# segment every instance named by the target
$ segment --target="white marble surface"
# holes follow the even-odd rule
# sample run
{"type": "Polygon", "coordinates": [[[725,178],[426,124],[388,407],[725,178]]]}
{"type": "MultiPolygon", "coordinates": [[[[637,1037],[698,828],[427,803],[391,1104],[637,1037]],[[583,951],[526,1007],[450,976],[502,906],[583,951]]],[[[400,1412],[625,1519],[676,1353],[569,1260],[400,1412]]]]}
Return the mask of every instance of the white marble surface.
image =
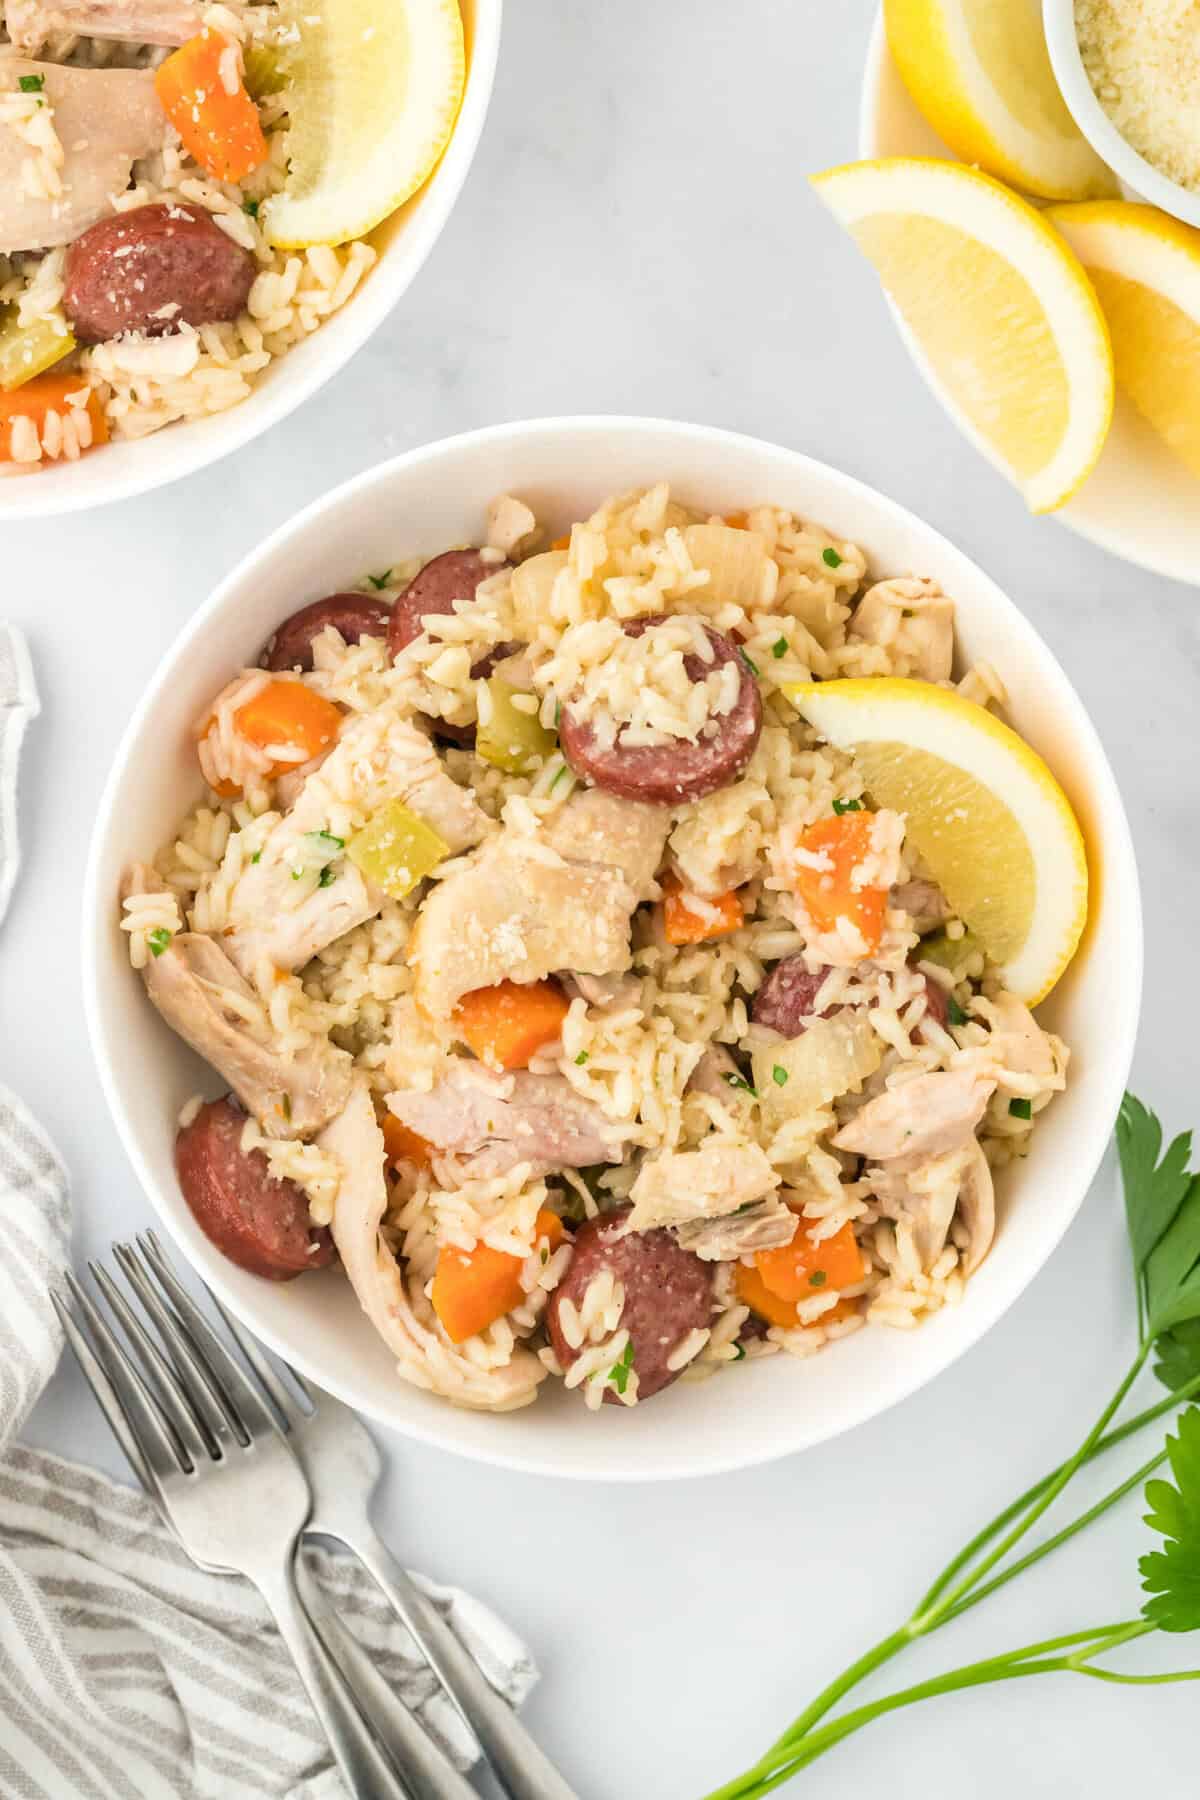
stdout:
{"type": "MultiPolygon", "coordinates": [[[[387,454],[459,429],[537,413],[613,410],[693,417],[774,438],[839,464],[923,513],[1003,582],[1061,655],[1104,735],[1128,804],[1143,872],[1149,973],[1135,1084],[1175,1128],[1200,1119],[1187,1010],[1194,991],[1195,741],[1200,665],[1195,592],[1123,567],[1046,520],[1030,520],[1016,495],[963,445],[924,389],[890,328],[874,281],[805,189],[805,172],[853,156],[857,75],[871,18],[869,0],[753,0],[662,6],[511,0],[497,89],[480,156],[455,217],[407,303],[332,389],[240,456],[191,482],[95,516],[4,530],[1,607],[28,629],[46,706],[29,742],[23,808],[28,867],[0,943],[0,1078],[19,1088],[56,1137],[74,1170],[81,1255],[149,1219],[106,1116],[87,1047],[78,989],[78,900],[91,817],[113,746],[145,678],[184,619],[235,559],[307,500],[387,454]]],[[[1131,1342],[1122,1231],[1111,1167],[1051,1264],[998,1328],[950,1373],[890,1415],[802,1460],[676,1488],[579,1487],[496,1473],[393,1440],[384,1516],[404,1557],[490,1597],[534,1643],[547,1673],[529,1718],[587,1800],[691,1800],[757,1754],[818,1684],[897,1618],[938,1563],[1008,1494],[1057,1458],[1110,1389],[1131,1342]]],[[[814,1769],[803,1792],[887,1791],[892,1798],[1188,1792],[1195,1712],[1185,1690],[1123,1691],[1061,1677],[946,1700],[879,1725],[814,1769]]],[[[913,1675],[1137,1609],[1135,1557],[1145,1537],[1132,1505],[1033,1581],[912,1654],[913,1675]]],[[[32,1421],[36,1440],[118,1468],[116,1453],[72,1370],[63,1370],[32,1421]]]]}

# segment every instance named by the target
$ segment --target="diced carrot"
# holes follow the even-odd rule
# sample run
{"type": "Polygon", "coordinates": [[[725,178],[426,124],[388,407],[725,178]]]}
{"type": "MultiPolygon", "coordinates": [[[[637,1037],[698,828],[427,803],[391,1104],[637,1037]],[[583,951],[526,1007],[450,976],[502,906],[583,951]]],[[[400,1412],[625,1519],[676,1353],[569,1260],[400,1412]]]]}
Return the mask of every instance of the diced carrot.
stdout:
{"type": "Polygon", "coordinates": [[[744,511],[736,511],[724,516],[724,523],[729,527],[739,530],[748,530],[748,513],[744,511]]]}
{"type": "Polygon", "coordinates": [[[570,532],[552,540],[550,548],[555,551],[563,551],[569,549],[570,541],[570,532]]]}
{"type": "Polygon", "coordinates": [[[799,836],[797,847],[806,857],[820,858],[818,866],[797,859],[791,870],[798,894],[815,926],[821,931],[833,931],[841,920],[858,929],[867,956],[878,948],[883,932],[887,898],[886,887],[856,885],[855,874],[871,853],[872,812],[859,810],[831,816],[812,825],[799,836]]]}
{"type": "MultiPolygon", "coordinates": [[[[303,751],[302,761],[308,761],[335,741],[341,726],[343,716],[336,706],[302,682],[293,680],[274,680],[259,689],[234,715],[236,728],[246,739],[262,747],[287,746],[303,751]]],[[[296,766],[296,759],[280,759],[271,766],[273,775],[296,766]]]]}
{"type": "Polygon", "coordinates": [[[206,28],[166,58],[155,74],[155,91],[166,116],[195,160],[215,179],[237,183],[266,160],[268,152],[257,109],[243,82],[237,46],[218,32],[206,28]]]}
{"type": "MultiPolygon", "coordinates": [[[[798,1328],[802,1325],[797,1302],[785,1299],[774,1293],[767,1287],[758,1269],[749,1267],[739,1262],[735,1267],[735,1287],[739,1300],[755,1313],[772,1324],[788,1329],[798,1328]]],[[[840,1299],[835,1306],[822,1313],[814,1324],[826,1325],[840,1322],[859,1311],[859,1302],[854,1299],[840,1299]]]]}
{"type": "Polygon", "coordinates": [[[465,993],[453,1015],[457,1034],[481,1060],[505,1070],[525,1069],[537,1051],[558,1037],[570,1004],[559,987],[549,980],[523,985],[507,980],[495,986],[465,993]]]}
{"type": "Polygon", "coordinates": [[[835,1234],[816,1245],[812,1242],[807,1221],[800,1217],[793,1240],[788,1244],[757,1252],[755,1259],[757,1271],[768,1291],[786,1301],[795,1302],[812,1297],[824,1287],[839,1289],[855,1284],[863,1278],[865,1267],[852,1224],[848,1220],[835,1234]]]}
{"type": "Polygon", "coordinates": [[[713,899],[703,897],[706,911],[700,912],[688,904],[681,882],[673,874],[664,877],[664,931],[668,943],[676,946],[702,942],[724,936],[740,928],[744,921],[742,904],[735,891],[729,891],[713,899]]]}
{"type": "MultiPolygon", "coordinates": [[[[446,1245],[439,1253],[431,1291],[432,1305],[452,1342],[461,1343],[520,1305],[525,1296],[520,1280],[523,1259],[478,1242],[468,1253],[446,1245]]],[[[536,1219],[535,1242],[545,1239],[551,1253],[563,1243],[566,1234],[561,1219],[548,1209],[541,1209],[536,1219]]]]}
{"type": "Polygon", "coordinates": [[[0,462],[16,461],[13,451],[13,425],[20,418],[31,420],[41,443],[49,414],[56,413],[65,418],[72,410],[86,410],[91,426],[91,448],[107,443],[109,434],[107,422],[100,399],[95,390],[87,390],[85,378],[77,372],[50,372],[37,376],[9,392],[0,392],[0,462]],[[78,396],[87,392],[83,408],[78,406],[78,396]]]}
{"type": "Polygon", "coordinates": [[[381,1125],[388,1162],[395,1164],[406,1161],[420,1167],[428,1167],[433,1146],[389,1111],[382,1114],[381,1125]]]}

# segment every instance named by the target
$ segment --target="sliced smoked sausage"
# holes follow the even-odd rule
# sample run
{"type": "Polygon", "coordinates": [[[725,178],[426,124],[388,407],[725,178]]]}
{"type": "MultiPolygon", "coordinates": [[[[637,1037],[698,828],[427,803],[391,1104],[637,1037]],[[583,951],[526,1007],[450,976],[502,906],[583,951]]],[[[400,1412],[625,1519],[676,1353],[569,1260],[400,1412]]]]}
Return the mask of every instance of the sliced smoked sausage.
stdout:
{"type": "Polygon", "coordinates": [[[183,1195],[202,1230],[225,1256],[248,1272],[272,1280],[284,1280],[331,1263],[335,1253],[329,1231],[312,1227],[306,1195],[293,1181],[274,1178],[265,1156],[260,1150],[243,1151],[240,1139],[247,1115],[229,1096],[202,1106],[194,1119],[178,1133],[175,1152],[176,1167],[183,1195]]]}
{"type": "Polygon", "coordinates": [[[422,634],[424,616],[453,614],[456,601],[470,600],[481,582],[508,566],[502,561],[486,560],[478,548],[445,552],[426,564],[397,598],[392,611],[389,646],[394,657],[422,634]]]}
{"type": "Polygon", "coordinates": [[[245,306],[258,269],[253,253],[234,243],[203,208],[176,203],[147,205],[103,219],[76,238],[66,252],[63,305],[78,341],[91,344],[133,331],[156,337],[177,332],[184,323],[195,326],[236,318],[245,306]]]}
{"type": "MultiPolygon", "coordinates": [[[[618,1327],[628,1328],[633,1353],[630,1367],[638,1374],[637,1400],[648,1399],[675,1380],[680,1372],[667,1366],[673,1353],[692,1330],[711,1326],[713,1303],[713,1266],[682,1247],[666,1228],[621,1235],[631,1209],[625,1206],[585,1223],[577,1232],[568,1269],[551,1296],[546,1318],[555,1354],[565,1371],[582,1352],[568,1344],[559,1319],[563,1300],[569,1300],[579,1309],[593,1277],[607,1269],[624,1288],[624,1302],[618,1327]]],[[[616,1389],[605,1389],[604,1402],[621,1403],[616,1389]]]]}
{"type": "MultiPolygon", "coordinates": [[[[814,1019],[814,1001],[831,970],[824,965],[812,972],[798,953],[780,960],[769,973],[753,997],[751,1012],[753,1022],[777,1031],[789,1039],[801,1036],[814,1019]]],[[[823,1016],[829,1017],[836,1008],[829,1008],[823,1016]]]]}
{"type": "MultiPolygon", "coordinates": [[[[711,734],[657,745],[625,745],[619,732],[614,744],[602,746],[592,725],[573,716],[570,706],[563,708],[559,727],[561,750],[574,771],[602,789],[626,799],[664,805],[675,805],[700,798],[734,781],[744,771],[758,742],[762,723],[762,700],[755,677],[731,639],[705,625],[716,664],[735,663],[741,676],[737,698],[731,711],[710,720],[711,734]]],[[[684,667],[692,682],[702,681],[714,666],[698,656],[685,656],[684,667]]],[[[661,615],[629,622],[624,628],[628,636],[640,636],[649,626],[664,622],[661,615]]]]}
{"type": "Polygon", "coordinates": [[[387,638],[391,619],[391,608],[387,603],[361,593],[335,593],[301,608],[282,623],[264,650],[260,665],[272,671],[295,670],[310,672],[313,667],[313,639],[327,626],[334,626],[348,645],[358,643],[365,637],[387,638]]]}

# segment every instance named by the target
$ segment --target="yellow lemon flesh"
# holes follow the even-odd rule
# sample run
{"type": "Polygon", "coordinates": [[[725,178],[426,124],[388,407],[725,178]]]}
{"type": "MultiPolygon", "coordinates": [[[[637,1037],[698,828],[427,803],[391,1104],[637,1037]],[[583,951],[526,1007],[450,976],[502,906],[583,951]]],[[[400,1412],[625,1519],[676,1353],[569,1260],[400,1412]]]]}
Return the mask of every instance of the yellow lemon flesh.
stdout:
{"type": "Polygon", "coordinates": [[[1100,305],[1075,255],[1033,207],[979,171],[932,159],[895,158],[843,166],[812,177],[815,190],[875,267],[937,381],[993,456],[1017,481],[1035,513],[1059,508],[1082,486],[1100,454],[1112,418],[1113,358],[1100,305]]]}
{"type": "Polygon", "coordinates": [[[984,709],[949,689],[897,677],[829,681],[787,688],[788,698],[824,739],[852,756],[873,805],[905,814],[907,841],[916,849],[954,911],[975,934],[1013,992],[1031,1006],[1044,997],[1072,959],[1087,919],[1088,873],[1083,838],[1069,802],[1048,767],[1019,736],[984,709]]]}
{"type": "Polygon", "coordinates": [[[366,234],[413,195],[433,170],[453,132],[465,84],[464,33],[457,0],[341,0],[322,0],[314,6],[286,0],[280,65],[287,89],[290,123],[287,143],[289,170],[284,189],[264,204],[261,215],[269,242],[282,249],[341,243],[366,234]]]}
{"type": "Polygon", "coordinates": [[[1200,232],[1144,204],[1112,201],[1053,207],[1045,213],[1078,256],[1093,283],[1109,324],[1117,381],[1172,450],[1200,477],[1200,232]]]}
{"type": "Polygon", "coordinates": [[[1055,82],[1043,30],[1041,0],[885,0],[884,11],[890,49],[901,75],[922,114],[955,154],[1033,195],[1049,199],[1074,200],[1117,193],[1112,174],[1076,126],[1055,82]]]}

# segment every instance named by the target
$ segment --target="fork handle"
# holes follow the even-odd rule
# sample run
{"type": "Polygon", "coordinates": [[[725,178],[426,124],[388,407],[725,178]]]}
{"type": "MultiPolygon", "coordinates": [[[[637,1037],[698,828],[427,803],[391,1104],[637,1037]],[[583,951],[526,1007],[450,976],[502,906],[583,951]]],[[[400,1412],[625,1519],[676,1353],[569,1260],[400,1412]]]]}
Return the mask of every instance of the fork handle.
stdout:
{"type": "Polygon", "coordinates": [[[274,1576],[256,1575],[253,1579],[274,1618],[281,1639],[291,1656],[353,1800],[414,1800],[411,1791],[400,1779],[358,1711],[347,1684],[305,1612],[298,1595],[290,1559],[274,1576]]]}
{"type": "Polygon", "coordinates": [[[414,1638],[451,1699],[478,1740],[493,1771],[510,1800],[579,1800],[524,1726],[513,1709],[493,1687],[447,1623],[422,1594],[382,1540],[368,1527],[342,1539],[364,1564],[414,1638]]]}

